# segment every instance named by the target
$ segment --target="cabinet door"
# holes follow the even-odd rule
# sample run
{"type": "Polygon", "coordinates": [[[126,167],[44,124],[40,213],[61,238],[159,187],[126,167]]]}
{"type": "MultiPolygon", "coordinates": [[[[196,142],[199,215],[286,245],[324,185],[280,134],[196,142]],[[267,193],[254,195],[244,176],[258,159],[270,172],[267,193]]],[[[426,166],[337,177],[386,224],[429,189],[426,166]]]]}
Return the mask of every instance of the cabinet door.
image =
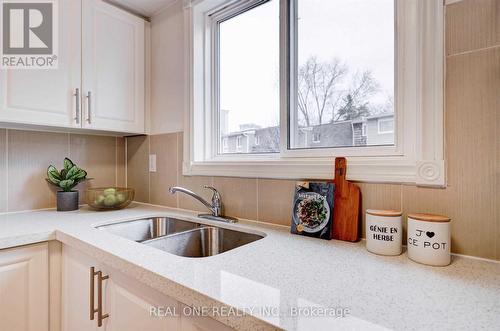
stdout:
{"type": "MultiPolygon", "coordinates": [[[[97,330],[97,326],[96,315],[94,320],[90,320],[90,266],[98,267],[95,261],[84,254],[70,247],[63,245],[62,262],[62,331],[80,331],[97,330]]],[[[94,289],[94,297],[97,298],[97,293],[94,289]]]]}
{"type": "Polygon", "coordinates": [[[75,90],[81,86],[81,0],[59,0],[58,5],[59,14],[58,45],[58,68],[49,70],[29,69],[20,69],[0,70],[0,121],[27,124],[68,127],[81,127],[77,120],[75,90]]]}
{"type": "Polygon", "coordinates": [[[145,43],[145,24],[143,20],[124,11],[100,0],[84,0],[83,5],[83,29],[82,34],[83,60],[82,64],[83,72],[84,110],[85,116],[84,127],[93,129],[137,133],[144,133],[144,127],[145,43]]]}
{"type": "Polygon", "coordinates": [[[165,296],[149,287],[125,276],[121,273],[108,270],[104,272],[109,275],[109,279],[105,281],[105,311],[109,316],[104,323],[107,331],[134,331],[138,330],[159,331],[173,331],[180,330],[180,317],[175,315],[179,313],[179,305],[177,301],[165,296]],[[161,316],[155,315],[154,311],[158,312],[158,307],[162,307],[162,311],[161,316]]]}
{"type": "MultiPolygon", "coordinates": [[[[210,331],[214,330],[221,331],[230,331],[235,330],[230,327],[216,320],[209,317],[203,316],[197,316],[194,314],[191,316],[184,314],[181,318],[181,331],[210,331]]],[[[185,309],[186,312],[191,312],[191,309],[185,309]]],[[[183,309],[187,306],[182,305],[183,309]]]]}
{"type": "Polygon", "coordinates": [[[11,330],[48,331],[49,325],[49,283],[48,260],[48,248],[46,243],[35,245],[10,249],[0,251],[0,330],[11,330]]]}

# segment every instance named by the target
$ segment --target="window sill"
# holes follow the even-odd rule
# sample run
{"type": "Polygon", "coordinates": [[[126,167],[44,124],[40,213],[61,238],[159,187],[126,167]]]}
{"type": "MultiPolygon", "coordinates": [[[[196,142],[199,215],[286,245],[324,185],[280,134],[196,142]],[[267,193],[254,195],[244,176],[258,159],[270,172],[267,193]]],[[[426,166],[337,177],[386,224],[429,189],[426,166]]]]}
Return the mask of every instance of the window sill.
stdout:
{"type": "MultiPolygon", "coordinates": [[[[299,180],[308,179],[333,180],[334,174],[334,158],[290,158],[285,159],[268,159],[240,161],[221,161],[187,162],[183,163],[183,174],[189,176],[214,176],[256,178],[283,179],[299,180]]],[[[354,157],[348,158],[348,164],[347,179],[355,181],[390,183],[405,183],[423,186],[444,187],[445,183],[444,161],[415,161],[396,156],[394,157],[354,157]]]]}

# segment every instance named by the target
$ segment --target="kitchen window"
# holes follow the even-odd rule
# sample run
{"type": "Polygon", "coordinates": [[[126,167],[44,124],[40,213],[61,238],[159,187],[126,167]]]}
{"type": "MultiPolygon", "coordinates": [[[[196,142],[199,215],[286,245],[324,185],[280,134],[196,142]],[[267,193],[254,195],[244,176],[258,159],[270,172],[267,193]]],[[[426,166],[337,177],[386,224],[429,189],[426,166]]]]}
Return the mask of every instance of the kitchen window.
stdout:
{"type": "Polygon", "coordinates": [[[186,70],[189,75],[189,116],[185,131],[186,140],[184,174],[194,175],[283,178],[332,178],[331,166],[335,156],[347,156],[349,160],[348,178],[367,181],[404,182],[438,186],[444,185],[443,112],[443,4],[432,0],[415,1],[393,0],[360,0],[355,2],[344,0],[248,0],[244,1],[202,0],[188,3],[186,14],[186,50],[190,55],[186,70]],[[224,141],[235,136],[254,137],[253,145],[248,138],[246,147],[242,148],[239,141],[225,145],[224,141]]]}

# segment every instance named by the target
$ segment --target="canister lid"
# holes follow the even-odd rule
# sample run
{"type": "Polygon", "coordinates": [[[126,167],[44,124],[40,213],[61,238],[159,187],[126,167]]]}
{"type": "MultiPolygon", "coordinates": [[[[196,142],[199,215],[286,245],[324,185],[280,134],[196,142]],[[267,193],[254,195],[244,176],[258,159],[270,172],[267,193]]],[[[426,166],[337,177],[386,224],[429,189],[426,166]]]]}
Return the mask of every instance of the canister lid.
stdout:
{"type": "Polygon", "coordinates": [[[366,212],[368,214],[376,216],[391,217],[397,217],[402,215],[402,213],[401,211],[391,210],[379,210],[367,209],[366,212]]]}
{"type": "Polygon", "coordinates": [[[411,219],[417,220],[431,222],[449,222],[450,218],[446,216],[430,214],[414,213],[410,214],[408,214],[408,218],[413,218],[411,219]]]}

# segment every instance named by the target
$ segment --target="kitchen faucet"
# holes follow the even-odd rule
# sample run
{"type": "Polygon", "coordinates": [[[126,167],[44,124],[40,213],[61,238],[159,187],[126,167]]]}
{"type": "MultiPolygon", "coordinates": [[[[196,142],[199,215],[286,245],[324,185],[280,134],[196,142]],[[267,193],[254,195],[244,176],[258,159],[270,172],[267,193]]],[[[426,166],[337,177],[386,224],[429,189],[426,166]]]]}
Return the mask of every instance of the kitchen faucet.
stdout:
{"type": "Polygon", "coordinates": [[[208,202],[199,195],[192,191],[182,187],[170,187],[169,192],[173,194],[180,192],[188,195],[194,198],[200,202],[208,208],[211,212],[211,214],[199,214],[198,217],[213,220],[231,223],[236,223],[237,219],[230,217],[222,215],[222,201],[220,193],[213,187],[205,185],[204,188],[212,190],[213,194],[212,196],[211,203],[208,202]]]}

